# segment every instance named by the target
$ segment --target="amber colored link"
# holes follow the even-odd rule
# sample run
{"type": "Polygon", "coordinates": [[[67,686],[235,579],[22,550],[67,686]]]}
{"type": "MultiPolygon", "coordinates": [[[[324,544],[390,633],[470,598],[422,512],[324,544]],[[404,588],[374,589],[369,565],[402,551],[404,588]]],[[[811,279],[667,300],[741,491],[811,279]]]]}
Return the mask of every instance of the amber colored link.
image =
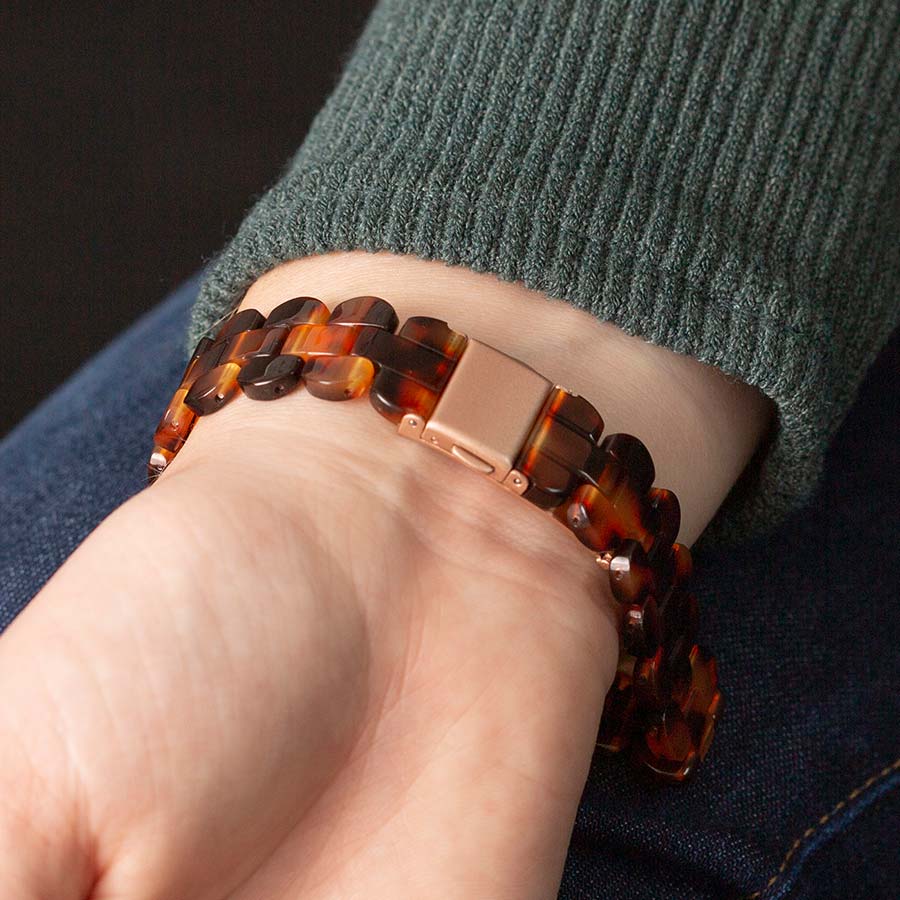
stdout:
{"type": "Polygon", "coordinates": [[[586,546],[599,553],[617,549],[625,539],[631,538],[640,542],[645,548],[651,544],[653,539],[641,525],[644,502],[625,485],[616,484],[612,499],[592,484],[586,483],[578,486],[567,502],[558,507],[553,513],[570,528],[586,546]]]}
{"type": "Polygon", "coordinates": [[[361,324],[374,325],[390,332],[395,332],[399,324],[399,320],[393,307],[383,299],[372,296],[362,296],[349,299],[338,304],[332,312],[328,320],[329,324],[361,324]]]}
{"type": "Polygon", "coordinates": [[[186,440],[196,421],[196,413],[186,405],[185,400],[188,392],[188,388],[179,388],[174,394],[155,431],[153,439],[154,444],[172,453],[176,453],[186,440]]]}
{"type": "Polygon", "coordinates": [[[181,381],[180,387],[189,388],[198,377],[205,374],[213,368],[220,364],[223,351],[227,345],[227,341],[221,341],[213,344],[194,360],[190,364],[181,381]]]}
{"type": "Polygon", "coordinates": [[[639,760],[652,771],[669,780],[682,781],[690,775],[698,762],[704,758],[709,748],[722,707],[722,697],[717,685],[715,660],[695,644],[688,654],[689,677],[683,686],[676,689],[673,695],[673,704],[668,707],[659,721],[648,727],[635,744],[636,754],[639,760]]]}
{"type": "Polygon", "coordinates": [[[673,544],[676,540],[680,527],[681,519],[680,504],[674,492],[661,488],[651,488],[648,493],[649,504],[656,512],[657,521],[655,530],[658,538],[665,544],[673,544]]]}
{"type": "Polygon", "coordinates": [[[544,509],[551,509],[560,505],[573,490],[578,481],[578,473],[591,451],[592,446],[588,439],[579,433],[566,427],[554,417],[544,414],[538,418],[514,467],[528,477],[529,485],[523,496],[530,502],[544,509]]]}
{"type": "Polygon", "coordinates": [[[405,414],[414,414],[426,419],[430,417],[439,398],[439,394],[406,377],[386,368],[381,368],[374,377],[369,394],[370,403],[378,413],[396,425],[405,414]]]}
{"type": "Polygon", "coordinates": [[[381,329],[370,329],[368,333],[360,336],[354,351],[372,361],[378,367],[369,395],[372,406],[382,415],[397,425],[404,414],[414,414],[427,419],[431,415],[438,398],[466,344],[465,336],[452,331],[444,322],[428,317],[414,317],[407,320],[396,335],[381,329]]]}
{"type": "Polygon", "coordinates": [[[232,336],[227,342],[222,354],[222,362],[233,362],[240,365],[246,362],[256,354],[269,333],[268,329],[260,328],[249,331],[240,332],[232,336]]]}
{"type": "Polygon", "coordinates": [[[542,412],[538,417],[525,444],[525,449],[521,457],[526,464],[530,457],[539,453],[549,456],[575,471],[583,468],[594,444],[593,439],[582,431],[580,427],[574,427],[565,419],[553,412],[556,407],[558,411],[569,408],[559,400],[559,392],[554,392],[549,396],[542,412]]]}
{"type": "Polygon", "coordinates": [[[329,311],[327,307],[322,301],[312,297],[298,297],[285,301],[273,309],[265,320],[264,327],[283,326],[292,327],[299,324],[310,323],[325,323],[329,317],[329,311]]]}
{"type": "Polygon", "coordinates": [[[690,775],[698,762],[704,758],[709,748],[722,705],[721,693],[717,690],[717,679],[714,660],[695,644],[683,657],[687,675],[675,678],[670,698],[654,719],[647,723],[633,745],[638,759],[645,766],[658,775],[668,780],[682,781],[690,775]]]}
{"type": "Polygon", "coordinates": [[[290,330],[289,326],[274,326],[261,328],[236,334],[230,339],[222,352],[221,362],[233,362],[243,366],[255,357],[273,357],[279,354],[286,337],[290,330]]]}
{"type": "Polygon", "coordinates": [[[422,316],[415,316],[407,319],[399,332],[400,336],[426,347],[434,349],[449,359],[458,359],[465,348],[467,340],[466,335],[453,331],[446,322],[432,317],[422,316]]]}
{"type": "Polygon", "coordinates": [[[302,371],[303,380],[309,393],[319,398],[334,401],[353,399],[361,396],[370,388],[375,372],[374,364],[367,357],[351,356],[343,356],[334,358],[318,357],[307,360],[302,371]]]}
{"type": "Polygon", "coordinates": [[[280,355],[275,357],[257,357],[251,360],[242,368],[237,380],[239,386],[245,395],[255,401],[270,401],[282,397],[295,390],[300,385],[304,361],[299,357],[287,355],[280,355]]]}
{"type": "Polygon", "coordinates": [[[673,704],[664,710],[656,723],[637,736],[631,745],[636,757],[642,765],[658,776],[667,780],[681,781],[690,775],[700,758],[697,745],[689,728],[679,708],[673,704]]]}
{"type": "Polygon", "coordinates": [[[661,620],[656,599],[651,595],[646,595],[640,603],[627,604],[623,610],[622,619],[622,642],[626,652],[637,657],[653,656],[659,648],[662,635],[661,620]]]}
{"type": "Polygon", "coordinates": [[[686,634],[675,635],[674,644],[664,645],[664,660],[663,665],[667,681],[668,699],[683,685],[689,683],[692,676],[689,656],[693,643],[686,634]]]}
{"type": "Polygon", "coordinates": [[[184,403],[198,415],[209,415],[219,410],[238,393],[237,377],[242,368],[236,363],[225,363],[213,369],[196,380],[187,393],[184,403]]]}
{"type": "Polygon", "coordinates": [[[190,369],[192,363],[214,346],[216,346],[216,341],[211,337],[207,336],[201,338],[195,348],[187,368],[190,369]]]}
{"type": "Polygon", "coordinates": [[[541,453],[532,453],[527,460],[520,460],[514,468],[528,476],[529,484],[522,496],[532,504],[546,510],[556,509],[567,500],[579,482],[578,475],[554,459],[541,453]]]}
{"type": "Polygon", "coordinates": [[[611,505],[602,493],[592,484],[584,483],[578,485],[566,502],[555,509],[553,515],[569,527],[581,542],[597,553],[616,549],[620,541],[615,521],[611,514],[613,510],[611,505]]]}
{"type": "Polygon", "coordinates": [[[599,440],[603,430],[604,424],[601,416],[594,406],[583,397],[573,394],[561,387],[557,387],[549,396],[546,410],[546,414],[558,420],[590,441],[595,442],[599,440]]]}
{"type": "Polygon", "coordinates": [[[693,566],[690,551],[686,546],[677,543],[670,546],[661,541],[655,541],[648,556],[653,575],[652,592],[660,599],[665,598],[673,586],[683,584],[691,574],[693,566]]]}
{"type": "Polygon", "coordinates": [[[656,541],[655,536],[659,530],[659,510],[651,504],[648,493],[644,488],[646,477],[651,473],[642,461],[640,451],[628,457],[613,454],[614,443],[622,439],[644,446],[629,435],[616,434],[608,436],[594,448],[584,470],[579,473],[584,480],[598,488],[614,506],[621,509],[623,516],[626,512],[628,517],[622,520],[623,535],[637,537],[648,554],[656,541]],[[628,467],[637,467],[640,471],[636,474],[634,468],[628,467]]]}
{"type": "Polygon", "coordinates": [[[691,680],[674,694],[674,698],[686,715],[697,714],[707,715],[713,706],[719,707],[717,669],[715,659],[701,647],[695,644],[691,649],[689,655],[689,662],[691,669],[691,680]]]}
{"type": "Polygon", "coordinates": [[[597,739],[597,745],[610,752],[616,753],[626,749],[631,739],[637,704],[630,677],[621,672],[617,672],[612,687],[606,696],[597,739]]]}
{"type": "Polygon", "coordinates": [[[653,575],[651,591],[662,602],[666,599],[675,584],[677,556],[673,546],[666,546],[662,541],[653,545],[648,557],[653,575]]]}
{"type": "Polygon", "coordinates": [[[191,378],[191,374],[196,367],[199,360],[214,344],[213,338],[208,337],[202,337],[198,343],[186,367],[179,386],[184,387],[186,382],[191,378]]]}
{"type": "Polygon", "coordinates": [[[683,584],[691,577],[693,570],[693,565],[692,556],[689,548],[685,545],[676,542],[672,547],[674,578],[674,584],[679,585],[683,584]]]}
{"type": "Polygon", "coordinates": [[[646,494],[653,483],[655,476],[655,469],[650,455],[645,445],[637,438],[624,432],[607,435],[601,442],[599,447],[621,464],[626,476],[636,494],[646,494]]]}
{"type": "Polygon", "coordinates": [[[266,329],[267,335],[261,344],[258,351],[254,354],[253,358],[262,357],[273,358],[281,355],[281,349],[286,338],[290,330],[290,326],[285,325],[283,326],[273,326],[266,329]]]}
{"type": "Polygon", "coordinates": [[[432,391],[439,392],[444,388],[455,363],[433,349],[424,346],[396,334],[392,334],[380,329],[375,329],[361,336],[355,347],[355,352],[370,359],[381,369],[387,369],[407,379],[413,380],[432,391]]]}
{"type": "Polygon", "coordinates": [[[690,655],[692,674],[686,696],[681,700],[681,709],[694,736],[699,756],[701,760],[705,757],[711,743],[717,723],[721,715],[723,704],[722,695],[718,688],[718,679],[715,659],[699,646],[694,646],[690,655]]]}
{"type": "MultiPolygon", "coordinates": [[[[430,335],[425,325],[420,322],[415,328],[408,329],[409,319],[398,334],[392,334],[381,329],[373,329],[361,336],[354,349],[355,353],[368,357],[380,368],[386,368],[415,381],[430,390],[441,392],[466,344],[463,335],[461,341],[445,335],[442,330],[435,327],[430,335]],[[407,331],[434,341],[445,337],[444,345],[452,347],[453,356],[427,343],[406,336],[407,331]]],[[[434,319],[440,325],[446,325],[434,319]]]]}
{"type": "Polygon", "coordinates": [[[362,395],[370,388],[375,374],[375,364],[366,355],[357,355],[359,346],[370,331],[393,332],[399,322],[392,306],[380,298],[365,296],[350,299],[339,304],[331,314],[326,324],[306,328],[294,335],[286,345],[289,352],[306,360],[302,373],[309,392],[319,398],[333,401],[351,399],[362,395]]]}
{"type": "Polygon", "coordinates": [[[304,358],[320,356],[343,356],[348,354],[356,343],[358,326],[320,325],[312,328],[304,334],[302,341],[294,342],[290,352],[304,358]]]}
{"type": "Polygon", "coordinates": [[[282,349],[282,353],[286,355],[299,355],[298,351],[304,344],[307,340],[310,333],[325,326],[321,324],[299,324],[293,326],[283,342],[282,349]]]}
{"type": "Polygon", "coordinates": [[[260,328],[266,320],[256,309],[244,309],[233,314],[223,323],[215,337],[216,342],[227,340],[237,333],[260,328]]]}
{"type": "Polygon", "coordinates": [[[366,332],[372,330],[384,332],[379,326],[352,324],[325,324],[327,325],[298,326],[291,332],[283,348],[283,352],[307,358],[323,356],[330,357],[347,356],[356,352],[356,346],[366,332]]]}
{"type": "Polygon", "coordinates": [[[663,626],[663,642],[668,647],[672,647],[679,638],[685,640],[689,647],[693,645],[696,639],[699,623],[699,607],[695,596],[684,588],[676,587],[671,592],[663,604],[661,611],[663,626]]]}
{"type": "Polygon", "coordinates": [[[631,524],[633,528],[641,532],[641,543],[648,551],[652,544],[652,538],[658,531],[659,513],[650,503],[647,493],[639,490],[625,465],[612,455],[601,445],[593,445],[584,465],[576,470],[577,481],[590,484],[598,488],[616,506],[622,497],[628,495],[635,499],[634,509],[635,515],[631,524]]]}
{"type": "Polygon", "coordinates": [[[582,432],[580,425],[595,426],[592,421],[584,421],[587,411],[575,405],[567,406],[567,401],[560,400],[560,391],[552,392],[541,414],[537,419],[514,467],[529,478],[529,487],[523,496],[528,500],[541,508],[550,509],[560,505],[572,491],[587,463],[595,446],[591,437],[582,432]],[[559,412],[563,409],[570,411],[581,420],[577,429],[570,426],[567,420],[553,413],[554,408],[559,412]]]}
{"type": "Polygon", "coordinates": [[[637,659],[634,666],[633,683],[638,703],[647,710],[659,710],[665,707],[671,695],[671,687],[665,664],[664,648],[660,646],[652,656],[637,659]]]}
{"type": "Polygon", "coordinates": [[[615,502],[619,496],[627,491],[634,493],[634,488],[629,482],[627,470],[623,464],[603,447],[599,445],[592,453],[590,462],[591,466],[588,482],[605,495],[611,502],[615,502]]]}

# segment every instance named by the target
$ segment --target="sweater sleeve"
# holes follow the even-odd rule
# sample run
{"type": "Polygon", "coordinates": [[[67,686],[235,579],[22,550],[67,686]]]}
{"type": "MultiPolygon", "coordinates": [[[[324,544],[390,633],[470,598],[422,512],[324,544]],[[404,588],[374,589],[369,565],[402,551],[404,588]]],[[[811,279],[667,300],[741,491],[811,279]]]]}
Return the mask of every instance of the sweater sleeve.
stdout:
{"type": "Polygon", "coordinates": [[[284,260],[340,249],[387,250],[490,272],[582,308],[636,336],[703,361],[758,387],[778,407],[775,426],[703,536],[714,543],[740,540],[769,531],[808,501],[817,484],[827,446],[851,404],[863,375],[900,317],[900,108],[900,8],[895,0],[777,0],[768,4],[727,0],[381,0],[362,34],[339,83],[279,181],[260,199],[209,271],[194,310],[189,340],[194,341],[231,308],[254,279],[284,260]]]}

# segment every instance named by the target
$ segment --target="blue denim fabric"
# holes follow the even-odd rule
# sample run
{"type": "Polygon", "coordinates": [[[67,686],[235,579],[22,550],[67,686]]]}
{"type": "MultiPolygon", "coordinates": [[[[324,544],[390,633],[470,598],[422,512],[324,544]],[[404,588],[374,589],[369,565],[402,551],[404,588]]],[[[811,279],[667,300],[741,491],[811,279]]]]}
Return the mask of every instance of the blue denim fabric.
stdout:
{"type": "MultiPolygon", "coordinates": [[[[900,337],[896,334],[873,367],[855,406],[831,447],[825,479],[814,502],[767,539],[726,551],[697,550],[697,591],[704,609],[704,638],[717,654],[728,707],[715,744],[697,779],[682,787],[659,788],[642,782],[620,759],[597,755],[578,814],[560,896],[566,898],[731,898],[758,894],[765,900],[790,896],[807,900],[900,897],[900,606],[900,557],[898,515],[900,500],[900,418],[897,401],[900,337]]],[[[198,284],[195,278],[105,349],[0,443],[0,625],[5,627],[74,548],[106,514],[143,486],[150,434],[183,368],[183,334],[198,284]]]]}

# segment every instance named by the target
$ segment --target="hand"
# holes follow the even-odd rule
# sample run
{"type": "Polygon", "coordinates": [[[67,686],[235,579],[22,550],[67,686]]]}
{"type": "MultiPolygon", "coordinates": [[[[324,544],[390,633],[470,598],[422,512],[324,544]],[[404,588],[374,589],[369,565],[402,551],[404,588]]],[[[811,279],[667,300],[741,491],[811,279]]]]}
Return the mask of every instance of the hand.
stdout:
{"type": "Polygon", "coordinates": [[[266,406],[237,402],[200,428],[184,450],[184,463],[111,517],[3,638],[0,673],[5,699],[0,738],[6,828],[0,892],[9,897],[223,898],[228,897],[545,897],[553,894],[616,655],[615,633],[589,556],[554,522],[522,520],[521,501],[434,454],[399,440],[362,402],[340,408],[300,395],[266,406]],[[277,460],[272,415],[280,411],[305,420],[277,460]]]}
{"type": "MultiPolygon", "coordinates": [[[[200,425],[161,482],[123,506],[93,534],[0,640],[0,686],[6,699],[0,718],[0,839],[10,850],[0,862],[0,894],[12,897],[96,898],[553,897],[618,650],[610,602],[589,552],[549,516],[439,455],[399,439],[363,401],[332,405],[300,393],[271,404],[236,402],[200,425]]],[[[303,291],[332,302],[307,268],[303,291]]],[[[261,308],[274,273],[246,303],[261,308]]],[[[418,306],[466,331],[460,318],[418,306]]],[[[527,361],[550,374],[537,352],[527,361]]]]}

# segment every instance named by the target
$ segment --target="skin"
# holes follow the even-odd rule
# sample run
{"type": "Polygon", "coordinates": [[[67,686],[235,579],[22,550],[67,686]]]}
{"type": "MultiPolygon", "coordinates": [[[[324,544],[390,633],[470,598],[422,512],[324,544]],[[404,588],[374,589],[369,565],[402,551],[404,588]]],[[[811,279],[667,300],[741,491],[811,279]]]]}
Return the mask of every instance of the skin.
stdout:
{"type": "MultiPolygon", "coordinates": [[[[300,391],[272,404],[239,400],[200,423],[164,477],[105,519],[0,639],[0,693],[0,896],[22,898],[155,898],[553,898],[619,647],[611,597],[591,553],[550,516],[444,456],[400,439],[364,400],[328,404],[300,391]]],[[[360,293],[384,296],[401,315],[432,315],[513,355],[596,403],[610,432],[627,431],[644,439],[657,465],[657,483],[676,490],[684,513],[680,541],[690,544],[702,530],[766,433],[773,408],[757,391],[691,359],[635,339],[573,307],[485,275],[408,258],[351,252],[282,264],[253,285],[243,303],[265,312],[290,296],[313,294],[330,305],[360,293]]]]}

